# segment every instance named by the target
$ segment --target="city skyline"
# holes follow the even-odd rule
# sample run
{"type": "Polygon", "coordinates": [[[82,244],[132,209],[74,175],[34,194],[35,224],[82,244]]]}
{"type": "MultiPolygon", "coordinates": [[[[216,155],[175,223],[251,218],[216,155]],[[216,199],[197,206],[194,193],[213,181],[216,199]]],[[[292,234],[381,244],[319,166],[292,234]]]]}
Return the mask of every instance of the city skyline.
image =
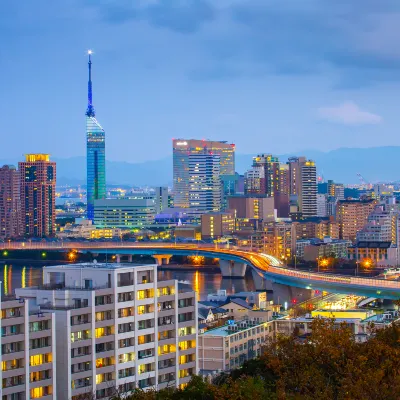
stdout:
{"type": "Polygon", "coordinates": [[[170,139],[181,136],[234,141],[243,154],[257,153],[261,144],[264,151],[274,154],[303,153],[308,149],[328,150],[346,146],[373,147],[379,134],[380,145],[400,145],[400,140],[396,134],[396,106],[393,100],[398,91],[396,72],[398,62],[394,37],[397,33],[396,18],[388,12],[398,10],[400,6],[391,1],[379,6],[369,0],[361,10],[341,2],[324,7],[313,2],[313,6],[302,11],[291,1],[279,8],[272,0],[268,8],[257,0],[238,3],[224,2],[216,6],[201,0],[165,5],[157,2],[132,6],[103,2],[97,5],[89,1],[64,4],[56,2],[45,9],[37,4],[33,10],[29,4],[23,12],[13,5],[5,5],[0,22],[3,30],[11,39],[4,50],[1,71],[7,77],[1,106],[5,113],[4,128],[10,134],[4,139],[8,157],[19,158],[21,153],[47,151],[56,159],[84,155],[81,131],[81,112],[85,75],[80,71],[85,49],[93,47],[99,60],[98,79],[101,84],[97,101],[105,129],[111,133],[109,160],[137,162],[167,157],[170,139]],[[22,94],[26,118],[15,125],[22,94]],[[55,104],[62,112],[64,124],[59,125],[59,114],[45,112],[55,104]],[[151,152],[131,152],[138,143],[142,149],[151,148],[151,152]],[[318,20],[326,19],[330,28],[323,28],[318,20]],[[21,138],[18,148],[11,139],[17,135],[21,138]],[[296,37],[299,42],[294,50],[291,37],[296,37]],[[384,48],[377,46],[377,41],[386,39],[384,48]],[[344,46],[344,34],[350,35],[344,46]],[[83,11],[77,18],[75,10],[83,11]],[[37,148],[44,142],[46,149],[37,148]],[[369,22],[370,30],[364,29],[369,22]],[[262,28],[269,25],[266,33],[262,28]],[[289,140],[279,140],[283,136],[289,140]]]}

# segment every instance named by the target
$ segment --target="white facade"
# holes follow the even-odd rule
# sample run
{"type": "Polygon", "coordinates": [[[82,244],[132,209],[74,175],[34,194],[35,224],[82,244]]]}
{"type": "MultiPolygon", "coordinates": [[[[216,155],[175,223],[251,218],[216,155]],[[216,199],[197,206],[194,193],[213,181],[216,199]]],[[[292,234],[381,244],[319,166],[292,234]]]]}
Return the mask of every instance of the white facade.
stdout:
{"type": "Polygon", "coordinates": [[[327,198],[325,194],[317,194],[317,216],[320,217],[325,217],[328,215],[327,212],[327,198]]]}
{"type": "Polygon", "coordinates": [[[155,210],[156,214],[162,213],[163,211],[165,212],[168,208],[168,187],[155,187],[154,189],[155,193],[154,194],[155,206],[155,210]]]}
{"type": "Polygon", "coordinates": [[[1,352],[0,357],[1,361],[0,378],[0,399],[5,400],[17,400],[34,399],[51,400],[56,399],[56,385],[57,385],[55,364],[56,360],[55,343],[55,318],[53,312],[44,312],[30,313],[29,301],[17,300],[16,299],[1,302],[1,352]]]}
{"type": "Polygon", "coordinates": [[[116,387],[123,392],[131,390],[135,387],[160,389],[170,385],[177,386],[187,383],[198,370],[196,353],[197,335],[197,306],[195,294],[191,289],[179,288],[177,280],[158,281],[156,265],[104,264],[74,264],[44,268],[44,287],[17,289],[16,293],[19,298],[31,299],[33,307],[54,312],[56,321],[57,400],[74,400],[84,393],[95,393],[97,399],[107,399],[114,395],[116,387]]]}
{"type": "Polygon", "coordinates": [[[199,216],[205,213],[212,212],[219,212],[221,209],[222,195],[222,191],[220,175],[220,156],[216,154],[211,154],[206,152],[199,154],[193,154],[189,155],[189,204],[190,212],[199,216]]]}

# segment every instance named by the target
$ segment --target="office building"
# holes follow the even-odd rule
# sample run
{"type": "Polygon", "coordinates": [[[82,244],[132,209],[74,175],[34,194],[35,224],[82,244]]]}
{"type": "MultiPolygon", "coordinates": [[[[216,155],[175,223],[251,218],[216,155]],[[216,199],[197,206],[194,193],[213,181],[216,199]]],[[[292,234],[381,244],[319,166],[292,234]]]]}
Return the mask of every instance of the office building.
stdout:
{"type": "Polygon", "coordinates": [[[260,196],[252,196],[236,195],[228,198],[228,210],[235,210],[237,218],[256,219],[267,221],[275,219],[274,199],[272,197],[260,196]]]}
{"type": "Polygon", "coordinates": [[[220,175],[222,188],[222,192],[221,209],[223,211],[227,211],[228,207],[228,197],[233,195],[237,193],[237,188],[239,179],[239,175],[236,173],[233,175],[220,175]]]}
{"type": "Polygon", "coordinates": [[[235,212],[221,212],[219,213],[209,213],[201,215],[201,237],[204,239],[216,239],[228,235],[232,235],[235,229],[235,212]]]}
{"type": "Polygon", "coordinates": [[[59,382],[56,378],[56,364],[55,314],[40,309],[35,313],[31,312],[29,299],[25,301],[12,299],[1,302],[1,353],[0,357],[2,367],[0,372],[2,385],[0,392],[3,400],[37,399],[48,400],[56,399],[56,387],[59,382]]]}
{"type": "Polygon", "coordinates": [[[298,214],[305,218],[315,216],[317,215],[317,179],[316,166],[314,161],[308,160],[304,157],[293,157],[288,160],[290,182],[291,208],[290,210],[291,214],[298,214]]]}
{"type": "Polygon", "coordinates": [[[16,238],[24,235],[22,221],[20,187],[20,183],[19,174],[14,166],[10,165],[5,165],[0,168],[0,238],[16,238]]]}
{"type": "Polygon", "coordinates": [[[94,205],[94,223],[96,227],[107,228],[124,228],[128,229],[137,228],[146,228],[151,226],[155,221],[156,210],[155,207],[155,201],[153,196],[144,196],[140,198],[125,199],[113,199],[95,200],[94,205]]]}
{"type": "Polygon", "coordinates": [[[373,199],[366,199],[364,200],[340,200],[337,205],[337,221],[339,224],[339,234],[341,239],[348,239],[354,242],[359,231],[361,231],[367,222],[369,214],[372,212],[376,203],[373,199]]]}
{"type": "Polygon", "coordinates": [[[253,158],[253,167],[257,168],[262,167],[264,170],[265,191],[263,194],[273,197],[279,188],[279,170],[280,166],[278,158],[273,156],[269,154],[260,154],[253,158]]]}
{"type": "Polygon", "coordinates": [[[204,149],[203,153],[193,154],[189,155],[188,159],[189,167],[189,205],[190,213],[199,217],[204,213],[213,212],[218,212],[221,210],[222,194],[222,188],[220,176],[220,156],[204,149]]]}
{"type": "Polygon", "coordinates": [[[235,175],[235,145],[219,141],[211,141],[191,139],[173,139],[173,182],[174,206],[177,207],[189,208],[189,189],[190,185],[189,180],[189,157],[192,155],[203,154],[205,149],[209,152],[220,157],[220,176],[227,175],[235,175]]]}
{"type": "Polygon", "coordinates": [[[254,166],[244,174],[245,183],[245,194],[250,195],[254,194],[263,195],[266,193],[266,189],[265,170],[264,166],[254,166]]]}
{"type": "Polygon", "coordinates": [[[336,183],[331,180],[328,180],[327,187],[328,196],[333,197],[339,200],[343,200],[345,199],[344,194],[344,186],[345,185],[336,183]]]}
{"type": "Polygon", "coordinates": [[[136,387],[161,389],[171,386],[177,387],[186,384],[198,370],[196,353],[197,337],[197,303],[194,291],[186,286],[179,286],[176,280],[158,281],[156,265],[108,264],[93,263],[44,267],[44,287],[34,287],[16,290],[17,298],[31,300],[33,310],[40,308],[41,312],[51,311],[55,314],[56,328],[55,363],[57,387],[56,400],[74,400],[85,394],[94,394],[96,399],[111,399],[117,387],[121,392],[128,392],[136,387]]]}
{"type": "Polygon", "coordinates": [[[160,214],[168,209],[168,202],[169,198],[168,191],[168,187],[155,187],[154,190],[154,194],[155,206],[156,214],[160,214]]]}
{"type": "Polygon", "coordinates": [[[91,58],[91,51],[89,51],[89,60],[88,65],[89,69],[88,92],[88,104],[86,114],[86,129],[87,151],[87,218],[93,221],[94,219],[94,204],[95,200],[106,198],[105,155],[105,132],[95,117],[95,110],[93,106],[92,95],[92,84],[91,69],[92,65],[91,58]]]}
{"type": "Polygon", "coordinates": [[[27,154],[25,162],[19,162],[20,186],[21,203],[23,230],[24,236],[39,237],[52,236],[55,232],[55,223],[56,169],[56,162],[51,162],[48,154],[27,154]]]}
{"type": "Polygon", "coordinates": [[[317,194],[317,212],[316,216],[319,217],[325,217],[328,215],[327,212],[327,198],[325,194],[317,194]]]}

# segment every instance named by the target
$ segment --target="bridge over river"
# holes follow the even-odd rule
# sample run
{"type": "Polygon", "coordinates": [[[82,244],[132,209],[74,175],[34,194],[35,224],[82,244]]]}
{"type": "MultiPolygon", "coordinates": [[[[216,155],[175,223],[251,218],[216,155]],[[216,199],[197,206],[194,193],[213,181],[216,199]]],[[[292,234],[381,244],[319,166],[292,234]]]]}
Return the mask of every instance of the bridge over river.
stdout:
{"type": "Polygon", "coordinates": [[[338,293],[351,293],[369,297],[393,299],[400,299],[400,281],[396,281],[377,278],[354,277],[322,273],[308,272],[287,268],[276,258],[267,254],[254,252],[226,246],[214,246],[206,244],[156,243],[112,242],[64,242],[60,241],[54,242],[9,242],[0,244],[0,250],[43,250],[66,251],[74,249],[80,252],[91,252],[95,255],[108,253],[116,256],[118,262],[125,258],[130,262],[133,255],[149,255],[155,258],[158,264],[168,264],[170,259],[173,255],[186,256],[201,256],[219,259],[222,277],[243,278],[247,268],[251,267],[256,286],[260,288],[265,287],[265,282],[273,282],[285,285],[309,289],[315,289],[338,293]]]}

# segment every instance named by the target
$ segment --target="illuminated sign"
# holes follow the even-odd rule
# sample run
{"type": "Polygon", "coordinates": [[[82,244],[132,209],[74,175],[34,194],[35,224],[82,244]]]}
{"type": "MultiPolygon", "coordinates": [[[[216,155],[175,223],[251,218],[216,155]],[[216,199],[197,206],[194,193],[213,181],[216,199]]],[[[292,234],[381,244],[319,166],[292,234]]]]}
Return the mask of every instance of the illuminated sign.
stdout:
{"type": "Polygon", "coordinates": [[[176,145],[181,146],[186,146],[187,144],[187,142],[185,141],[183,142],[177,142],[176,145]]]}

